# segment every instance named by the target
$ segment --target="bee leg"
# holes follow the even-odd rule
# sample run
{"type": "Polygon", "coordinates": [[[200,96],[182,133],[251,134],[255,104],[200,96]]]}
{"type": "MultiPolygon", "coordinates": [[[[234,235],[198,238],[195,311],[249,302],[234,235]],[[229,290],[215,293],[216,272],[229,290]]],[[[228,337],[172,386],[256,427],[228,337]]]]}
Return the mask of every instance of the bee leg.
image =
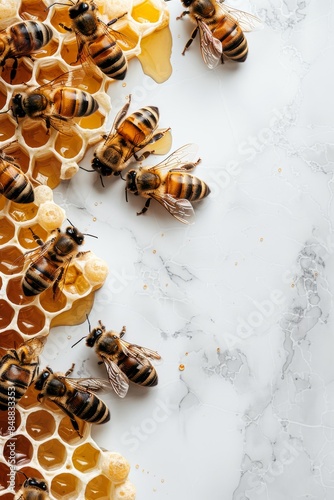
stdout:
{"type": "Polygon", "coordinates": [[[109,21],[107,24],[108,28],[110,26],[126,15],[127,15],[127,12],[126,12],[121,15],[109,21]]]}
{"type": "Polygon", "coordinates": [[[186,50],[189,48],[196,36],[198,31],[198,25],[193,31],[191,37],[186,44],[182,53],[182,55],[185,55],[186,50]]]}
{"type": "Polygon", "coordinates": [[[148,209],[151,201],[151,198],[148,198],[143,208],[140,212],[137,212],[137,216],[138,216],[145,213],[148,209]]]}
{"type": "Polygon", "coordinates": [[[66,371],[65,376],[66,376],[70,375],[73,371],[75,366],[75,363],[72,363],[72,366],[66,371]]]}
{"type": "Polygon", "coordinates": [[[186,10],[182,12],[180,16],[176,17],[176,20],[179,20],[183,18],[184,16],[189,14],[189,11],[186,10]]]}
{"type": "Polygon", "coordinates": [[[62,23],[59,23],[59,26],[65,30],[69,32],[72,32],[73,31],[72,28],[67,26],[62,23]]]}
{"type": "Polygon", "coordinates": [[[80,432],[78,423],[71,412],[67,410],[64,406],[60,404],[56,401],[52,400],[70,419],[72,425],[74,430],[75,430],[81,439],[83,436],[80,432]]]}
{"type": "MultiPolygon", "coordinates": [[[[153,135],[151,139],[145,146],[146,148],[149,144],[153,144],[155,142],[156,142],[164,137],[164,136],[170,129],[171,128],[167,128],[153,135]]],[[[137,162],[138,161],[142,161],[148,157],[149,155],[154,153],[154,150],[149,150],[151,151],[146,151],[139,156],[135,152],[134,155],[133,155],[137,162]]]]}
{"type": "Polygon", "coordinates": [[[32,228],[29,227],[29,229],[32,234],[32,236],[34,240],[39,246],[43,246],[44,245],[44,241],[38,236],[34,232],[32,229],[32,228]]]}
{"type": "MultiPolygon", "coordinates": [[[[121,332],[119,334],[120,338],[122,338],[126,332],[126,326],[123,326],[121,332]]],[[[149,198],[148,200],[150,200],[149,198]]]]}
{"type": "Polygon", "coordinates": [[[52,287],[53,292],[53,296],[54,300],[55,300],[57,293],[59,289],[59,283],[61,282],[64,272],[64,268],[61,268],[60,272],[59,272],[57,277],[52,287]]]}
{"type": "Polygon", "coordinates": [[[10,73],[10,82],[12,85],[12,82],[14,79],[16,75],[18,66],[18,60],[16,57],[12,59],[14,60],[10,73]]]}

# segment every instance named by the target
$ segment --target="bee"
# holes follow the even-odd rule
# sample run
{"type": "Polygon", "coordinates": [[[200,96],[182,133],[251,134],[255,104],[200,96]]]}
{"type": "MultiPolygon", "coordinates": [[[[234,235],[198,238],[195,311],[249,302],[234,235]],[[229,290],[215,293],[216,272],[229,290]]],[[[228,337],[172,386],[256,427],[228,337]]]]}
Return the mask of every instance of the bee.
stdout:
{"type": "Polygon", "coordinates": [[[244,62],[248,54],[248,46],[247,41],[244,35],[244,31],[248,31],[260,26],[261,23],[259,19],[249,13],[235,9],[223,4],[224,0],[181,0],[184,7],[189,8],[176,19],[180,19],[188,14],[197,25],[185,46],[182,54],[184,55],[187,50],[196,36],[198,31],[200,36],[200,48],[202,57],[207,66],[211,69],[217,66],[219,62],[224,62],[224,57],[239,62],[244,62]]]}
{"type": "Polygon", "coordinates": [[[20,490],[15,494],[14,500],[50,500],[49,494],[49,490],[47,485],[45,481],[41,480],[37,480],[36,478],[27,478],[24,482],[20,490]]]}
{"type": "Polygon", "coordinates": [[[89,116],[95,112],[99,106],[97,101],[90,93],[75,87],[82,83],[82,70],[76,70],[61,75],[46,84],[34,89],[30,89],[25,92],[22,91],[13,95],[11,101],[11,108],[13,115],[16,119],[27,116],[33,119],[44,119],[48,131],[52,125],[52,127],[63,134],[72,135],[73,118],[89,116]]]}
{"type": "Polygon", "coordinates": [[[34,296],[38,295],[52,286],[55,296],[65,276],[66,271],[73,257],[80,257],[85,252],[78,252],[78,247],[84,243],[84,234],[80,232],[77,228],[71,225],[64,232],[59,229],[55,230],[56,235],[51,237],[48,241],[44,242],[30,229],[34,239],[39,246],[38,248],[26,253],[24,256],[26,260],[32,260],[26,270],[22,280],[22,290],[25,296],[34,296]]]}
{"type": "Polygon", "coordinates": [[[159,111],[157,107],[147,106],[127,116],[126,115],[130,105],[131,99],[131,95],[128,101],[119,112],[116,117],[109,135],[104,137],[105,141],[99,144],[94,153],[92,164],[93,171],[98,172],[100,176],[120,175],[122,171],[132,156],[138,161],[140,161],[147,157],[151,152],[147,151],[138,157],[137,153],[145,147],[161,139],[169,129],[155,133],[159,119],[159,111]]]}
{"type": "Polygon", "coordinates": [[[106,24],[98,17],[97,5],[92,0],[87,2],[82,0],[78,0],[75,4],[69,7],[69,16],[72,21],[71,27],[68,27],[63,24],[59,24],[64,29],[71,32],[75,32],[78,45],[78,58],[88,75],[94,74],[97,68],[105,75],[110,78],[118,80],[123,80],[126,74],[128,65],[127,60],[121,48],[117,42],[116,32],[110,26],[126,14],[125,13],[121,16],[110,21],[106,24]]]}
{"type": "Polygon", "coordinates": [[[34,191],[31,183],[26,174],[23,173],[19,165],[15,161],[13,157],[7,155],[2,151],[0,149],[0,194],[4,195],[8,199],[17,203],[30,203],[34,201],[34,191]]]}
{"type": "Polygon", "coordinates": [[[36,390],[40,391],[37,397],[38,401],[42,401],[45,398],[55,403],[70,419],[73,427],[80,437],[82,436],[79,430],[79,426],[75,417],[84,421],[97,424],[101,424],[110,420],[110,414],[109,410],[103,401],[93,393],[106,387],[107,383],[101,379],[83,378],[71,378],[67,377],[73,372],[74,365],[64,374],[57,372],[55,374],[49,366],[41,372],[36,381],[34,386],[36,390]]]}
{"type": "Polygon", "coordinates": [[[153,167],[143,166],[137,169],[133,169],[128,172],[126,178],[126,186],[125,190],[141,196],[147,199],[144,208],[136,215],[140,215],[146,212],[150,204],[152,198],[159,202],[166,210],[178,220],[184,223],[189,223],[190,219],[194,214],[194,211],[190,201],[197,201],[209,195],[210,189],[206,183],[198,178],[188,173],[191,170],[200,162],[200,159],[194,162],[189,161],[194,155],[196,147],[192,144],[187,144],[174,152],[165,160],[153,167]]]}
{"type": "Polygon", "coordinates": [[[13,59],[13,63],[10,74],[11,83],[16,75],[18,64],[18,59],[25,56],[31,57],[35,53],[50,42],[53,36],[53,31],[49,26],[38,21],[30,21],[26,20],[15,24],[0,32],[0,66],[3,67],[8,59],[13,59]]]}
{"type": "Polygon", "coordinates": [[[35,378],[38,372],[39,360],[39,356],[43,348],[44,342],[41,338],[36,337],[28,340],[16,349],[9,349],[7,353],[0,360],[0,411],[8,410],[8,406],[15,406],[11,403],[17,404],[23,396],[28,388],[35,378]]]}
{"type": "Polygon", "coordinates": [[[155,386],[158,382],[158,374],[148,358],[161,359],[161,356],[156,352],[144,347],[135,344],[131,344],[122,339],[126,330],[124,325],[120,333],[112,331],[106,331],[105,326],[99,320],[99,327],[92,329],[86,339],[86,345],[89,347],[94,347],[97,354],[106,368],[110,384],[118,395],[122,398],[127,394],[129,386],[129,381],[142,386],[155,386]]]}

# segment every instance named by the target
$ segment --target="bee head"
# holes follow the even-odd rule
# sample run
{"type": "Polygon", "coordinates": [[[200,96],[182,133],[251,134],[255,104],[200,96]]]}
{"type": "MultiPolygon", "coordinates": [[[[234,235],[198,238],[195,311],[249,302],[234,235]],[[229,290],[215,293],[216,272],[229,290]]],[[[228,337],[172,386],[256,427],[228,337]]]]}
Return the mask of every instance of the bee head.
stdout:
{"type": "Polygon", "coordinates": [[[14,95],[12,99],[12,107],[11,107],[13,115],[16,119],[18,117],[20,118],[24,117],[26,114],[23,108],[22,103],[22,94],[18,93],[19,94],[14,95]]]}
{"type": "Polygon", "coordinates": [[[24,482],[23,486],[26,487],[33,487],[40,490],[48,492],[48,488],[45,482],[43,481],[38,481],[34,478],[29,478],[24,482]]]}
{"type": "Polygon", "coordinates": [[[50,368],[46,368],[39,376],[36,381],[34,386],[36,390],[42,390],[47,380],[52,373],[53,373],[51,369],[50,368]]]}
{"type": "Polygon", "coordinates": [[[132,192],[133,194],[138,195],[138,191],[136,183],[136,178],[137,174],[136,170],[132,169],[133,170],[129,170],[126,176],[126,190],[128,190],[132,192]]]}
{"type": "Polygon", "coordinates": [[[194,0],[181,0],[183,5],[185,6],[183,7],[188,7],[192,4],[194,0]]]}
{"type": "Polygon", "coordinates": [[[73,239],[77,245],[82,245],[84,241],[84,235],[78,229],[73,226],[70,226],[66,228],[66,235],[67,235],[73,239]]]}
{"type": "MultiPolygon", "coordinates": [[[[114,174],[114,172],[113,168],[103,163],[95,156],[93,159],[91,164],[93,169],[101,175],[99,176],[109,176],[113,174],[114,174]]],[[[116,166],[119,164],[119,156],[116,152],[115,155],[114,155],[110,158],[109,159],[112,164],[116,166]]]]}
{"type": "Polygon", "coordinates": [[[87,2],[81,1],[78,2],[78,3],[70,7],[69,10],[68,9],[70,19],[74,19],[83,14],[89,10],[90,6],[87,2]]]}
{"type": "Polygon", "coordinates": [[[94,346],[96,342],[103,333],[104,329],[100,327],[96,327],[98,328],[94,328],[87,337],[86,340],[86,344],[88,347],[92,347],[94,346]]]}

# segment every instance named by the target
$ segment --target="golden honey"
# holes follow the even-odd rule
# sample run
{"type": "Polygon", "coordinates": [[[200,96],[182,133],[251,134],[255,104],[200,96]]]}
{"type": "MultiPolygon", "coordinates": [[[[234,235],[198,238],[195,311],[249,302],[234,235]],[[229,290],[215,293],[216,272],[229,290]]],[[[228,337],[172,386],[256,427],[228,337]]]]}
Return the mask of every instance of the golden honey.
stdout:
{"type": "Polygon", "coordinates": [[[28,416],[26,425],[28,434],[36,441],[42,440],[46,439],[50,437],[54,434],[56,428],[56,424],[54,419],[52,415],[48,411],[44,410],[40,410],[30,413],[28,416]]]}
{"type": "Polygon", "coordinates": [[[52,470],[59,469],[64,463],[67,457],[66,449],[64,445],[57,439],[51,439],[42,443],[38,448],[37,455],[39,464],[46,470],[52,470]]]}
{"type": "Polygon", "coordinates": [[[76,469],[83,472],[91,470],[95,468],[98,462],[100,451],[88,443],[77,447],[74,452],[72,456],[72,462],[76,469]]]}
{"type": "Polygon", "coordinates": [[[38,306],[32,305],[24,306],[20,309],[18,313],[17,324],[20,331],[25,334],[31,336],[40,333],[45,323],[45,315],[38,306]]]}
{"type": "Polygon", "coordinates": [[[55,498],[60,499],[66,500],[72,498],[76,498],[80,487],[80,483],[79,479],[72,474],[68,473],[63,473],[54,477],[51,483],[51,492],[55,498]]]}
{"type": "Polygon", "coordinates": [[[11,322],[14,316],[15,312],[13,308],[6,301],[2,299],[0,299],[0,329],[5,329],[11,322]]]}
{"type": "Polygon", "coordinates": [[[0,220],[1,233],[0,234],[0,245],[3,245],[7,243],[13,238],[15,231],[15,227],[13,223],[6,217],[1,217],[0,220]]]}
{"type": "Polygon", "coordinates": [[[28,463],[31,461],[33,454],[33,447],[29,439],[23,434],[18,434],[20,435],[15,435],[15,439],[12,437],[8,438],[4,445],[3,452],[3,457],[8,461],[11,454],[11,449],[14,448],[15,450],[15,460],[16,466],[20,466],[28,463]]]}

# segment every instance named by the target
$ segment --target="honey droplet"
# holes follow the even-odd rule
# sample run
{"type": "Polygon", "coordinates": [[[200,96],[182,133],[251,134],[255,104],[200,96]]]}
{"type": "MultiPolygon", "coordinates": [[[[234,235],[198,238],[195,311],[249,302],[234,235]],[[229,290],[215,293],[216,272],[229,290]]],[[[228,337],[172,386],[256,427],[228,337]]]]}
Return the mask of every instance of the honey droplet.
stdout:
{"type": "Polygon", "coordinates": [[[282,168],[278,168],[278,172],[281,173],[282,172],[282,168]]]}
{"type": "Polygon", "coordinates": [[[263,242],[264,240],[264,238],[262,237],[260,237],[260,242],[263,242]]]}
{"type": "Polygon", "coordinates": [[[179,370],[182,371],[184,371],[185,367],[185,365],[184,364],[180,364],[179,366],[179,370]]]}

